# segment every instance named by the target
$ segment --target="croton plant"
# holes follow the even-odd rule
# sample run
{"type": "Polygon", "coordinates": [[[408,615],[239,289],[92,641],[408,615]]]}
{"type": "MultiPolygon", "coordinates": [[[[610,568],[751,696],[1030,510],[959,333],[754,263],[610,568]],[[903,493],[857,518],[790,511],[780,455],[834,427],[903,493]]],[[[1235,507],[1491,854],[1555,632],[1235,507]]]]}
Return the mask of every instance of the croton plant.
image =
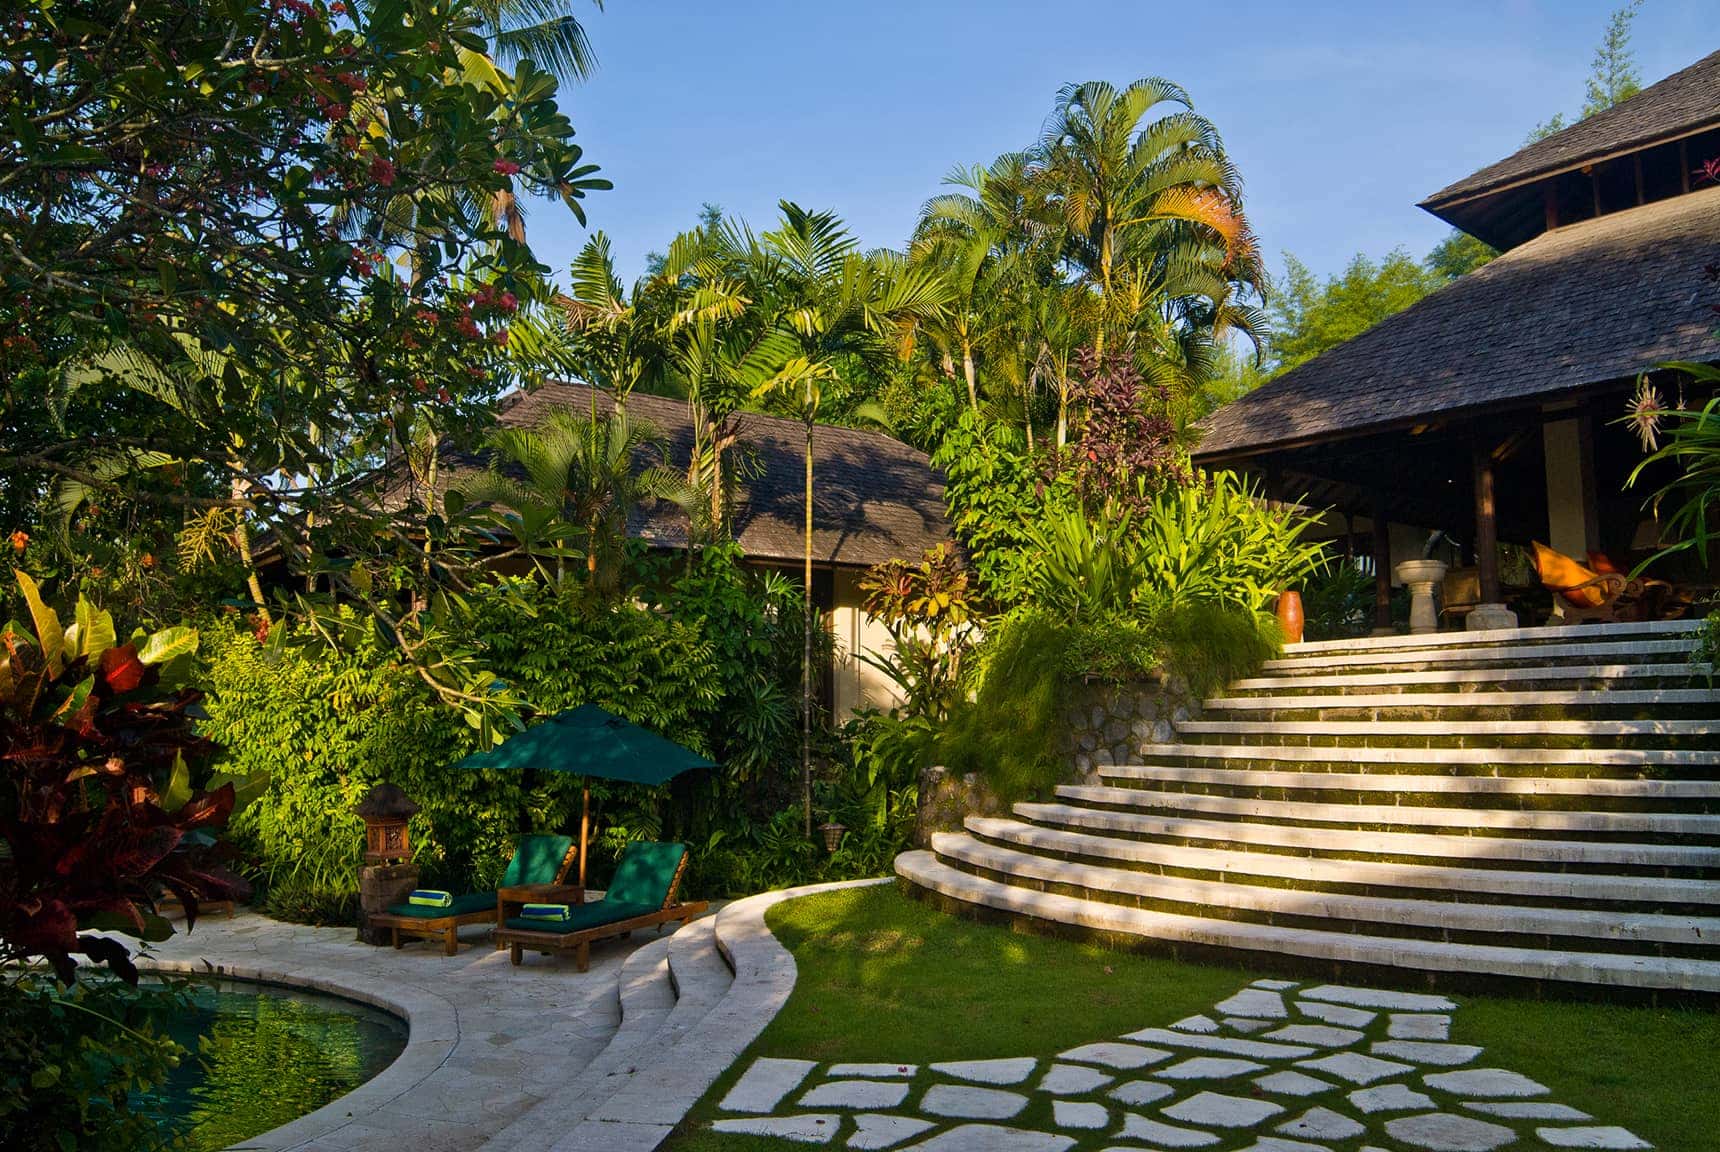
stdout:
{"type": "Polygon", "coordinates": [[[242,897],[245,885],[220,864],[226,848],[213,837],[233,810],[232,783],[206,791],[191,788],[191,767],[215,749],[195,733],[188,711],[201,696],[194,688],[173,686],[198,646],[197,632],[184,626],[118,639],[112,617],[80,597],[71,622],[63,623],[31,577],[19,571],[16,578],[32,617],[31,627],[12,620],[0,633],[0,761],[10,788],[0,787],[0,962],[46,960],[66,983],[75,979],[78,954],[132,982],[137,974],[122,935],[145,941],[163,939],[173,931],[156,907],[167,893],[182,902],[188,926],[194,923],[199,903],[242,897]]]}

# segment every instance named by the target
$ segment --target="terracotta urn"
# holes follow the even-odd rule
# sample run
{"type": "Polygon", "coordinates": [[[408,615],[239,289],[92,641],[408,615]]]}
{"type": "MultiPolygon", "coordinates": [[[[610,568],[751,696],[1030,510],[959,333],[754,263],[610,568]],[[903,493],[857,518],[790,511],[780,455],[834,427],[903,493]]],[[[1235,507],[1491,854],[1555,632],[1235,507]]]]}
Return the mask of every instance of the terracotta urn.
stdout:
{"type": "Polygon", "coordinates": [[[1276,616],[1283,633],[1284,642],[1288,644],[1303,642],[1305,625],[1304,610],[1299,590],[1287,590],[1278,595],[1276,606],[1276,616]]]}

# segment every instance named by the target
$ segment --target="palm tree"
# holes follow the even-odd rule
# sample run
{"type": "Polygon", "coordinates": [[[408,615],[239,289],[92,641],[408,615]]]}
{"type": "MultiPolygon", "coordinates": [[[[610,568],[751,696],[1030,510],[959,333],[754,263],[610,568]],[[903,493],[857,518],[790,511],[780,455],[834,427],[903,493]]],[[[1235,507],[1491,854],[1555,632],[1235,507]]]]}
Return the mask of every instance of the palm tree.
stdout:
{"type": "Polygon", "coordinates": [[[635,388],[660,381],[665,372],[671,351],[664,338],[663,322],[643,305],[641,286],[636,285],[630,301],[614,269],[609,238],[599,230],[590,236],[571,266],[571,291],[556,298],[582,377],[610,392],[620,408],[635,388]]]}
{"type": "Polygon", "coordinates": [[[1101,315],[1095,345],[1101,353],[1108,339],[1122,340],[1133,348],[1144,334],[1164,356],[1185,356],[1199,349],[1178,345],[1188,328],[1237,329],[1254,338],[1260,330],[1260,313],[1245,303],[1248,292],[1261,293],[1265,279],[1258,249],[1241,206],[1240,179],[1212,123],[1195,113],[1186,91],[1169,81],[1146,77],[1121,90],[1098,80],[1063,88],[1039,146],[1041,177],[1067,231],[1065,259],[1099,296],[1101,315]],[[1173,110],[1149,121],[1149,113],[1167,103],[1173,110]]]}
{"type": "Polygon", "coordinates": [[[810,747],[812,718],[814,430],[824,387],[838,378],[842,361],[879,361],[894,351],[907,352],[915,326],[943,317],[949,290],[934,269],[878,254],[868,257],[834,213],[810,211],[783,200],[779,227],[748,243],[745,259],[751,281],[765,291],[759,302],[776,327],[792,338],[795,354],[753,389],[759,399],[774,393],[795,397],[805,430],[803,593],[802,797],[805,834],[812,832],[810,747]]]}
{"type": "Polygon", "coordinates": [[[639,465],[663,444],[652,425],[631,419],[623,407],[618,406],[596,419],[556,409],[534,428],[501,428],[492,432],[487,443],[496,455],[491,470],[464,483],[459,491],[466,502],[488,503],[506,510],[505,521],[521,549],[535,560],[546,553],[556,559],[555,580],[564,580],[568,540],[577,539],[584,547],[588,580],[595,590],[610,595],[619,590],[629,520],[647,499],[664,499],[692,513],[694,509],[685,483],[675,472],[658,464],[639,465]]]}

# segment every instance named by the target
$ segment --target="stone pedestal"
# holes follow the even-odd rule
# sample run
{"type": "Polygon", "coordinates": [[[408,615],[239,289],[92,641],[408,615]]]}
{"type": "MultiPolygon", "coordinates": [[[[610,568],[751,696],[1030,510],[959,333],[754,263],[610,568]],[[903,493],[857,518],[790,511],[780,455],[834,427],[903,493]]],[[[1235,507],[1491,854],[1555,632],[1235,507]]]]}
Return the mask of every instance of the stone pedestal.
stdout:
{"type": "Polygon", "coordinates": [[[371,930],[369,920],[371,915],[385,911],[389,905],[403,903],[418,885],[420,874],[418,867],[410,863],[365,866],[360,870],[358,928],[357,939],[377,946],[390,943],[390,936],[386,929],[371,930]]]}
{"type": "Polygon", "coordinates": [[[1447,566],[1443,562],[1431,560],[1410,560],[1399,563],[1394,570],[1398,579],[1407,586],[1411,594],[1410,633],[1431,633],[1438,631],[1438,612],[1435,600],[1435,589],[1446,574],[1447,566]]]}
{"type": "Polygon", "coordinates": [[[1465,624],[1468,630],[1488,630],[1517,628],[1519,622],[1515,613],[1501,603],[1483,603],[1477,605],[1468,613],[1465,624]]]}

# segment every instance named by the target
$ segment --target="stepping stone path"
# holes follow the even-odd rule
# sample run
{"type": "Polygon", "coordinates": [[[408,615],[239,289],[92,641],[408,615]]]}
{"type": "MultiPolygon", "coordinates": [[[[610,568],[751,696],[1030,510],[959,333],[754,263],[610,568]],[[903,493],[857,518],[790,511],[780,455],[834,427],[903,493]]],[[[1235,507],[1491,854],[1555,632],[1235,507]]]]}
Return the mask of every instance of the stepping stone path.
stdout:
{"type": "Polygon", "coordinates": [[[1212,1152],[1531,1152],[1532,1148],[1634,1151],[1652,1148],[1633,1133],[1552,1098],[1548,1087],[1509,1069],[1484,1066],[1484,1049],[1451,1041],[1455,1002],[1442,996],[1274,980],[1255,982],[1197,1016],[1064,1051],[1051,1060],[1023,1057],[930,1064],[836,1063],[760,1057],[747,1067],[719,1104],[713,1131],[872,1152],[1135,1152],[1145,1149],[1208,1149],[1212,1152]]]}

